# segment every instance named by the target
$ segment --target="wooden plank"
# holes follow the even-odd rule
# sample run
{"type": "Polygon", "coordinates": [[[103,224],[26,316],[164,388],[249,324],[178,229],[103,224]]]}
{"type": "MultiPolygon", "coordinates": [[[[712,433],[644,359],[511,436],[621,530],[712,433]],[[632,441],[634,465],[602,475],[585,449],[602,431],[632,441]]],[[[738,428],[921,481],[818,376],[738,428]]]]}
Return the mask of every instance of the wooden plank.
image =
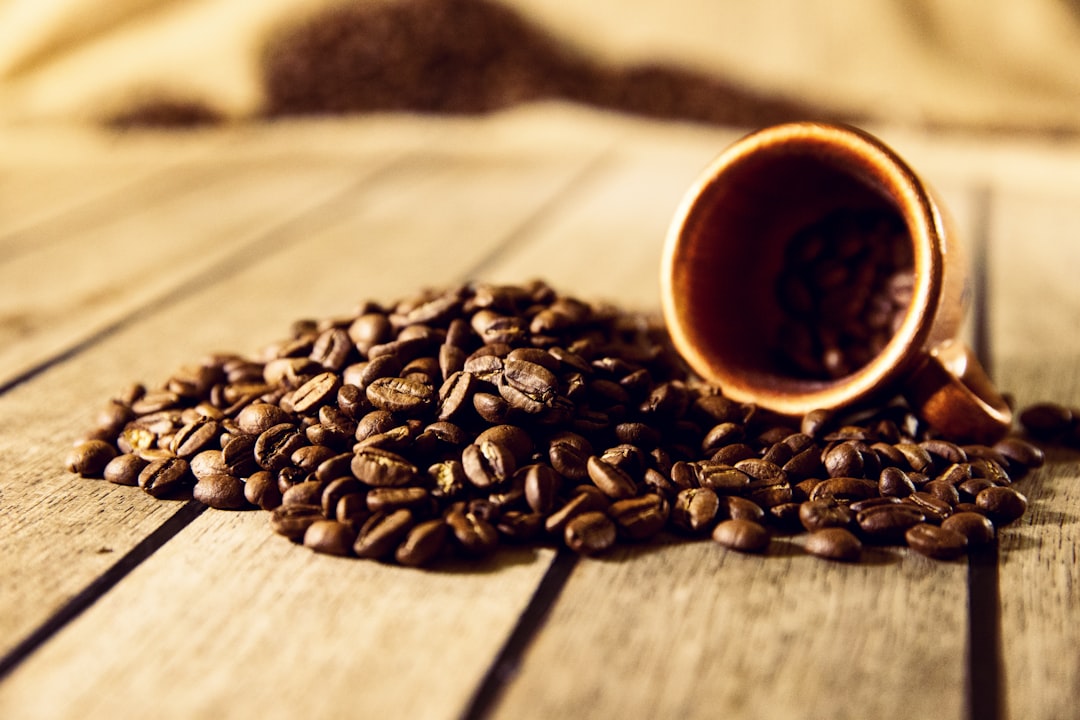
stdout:
{"type": "Polygon", "coordinates": [[[147,184],[151,193],[114,194],[101,199],[108,206],[96,210],[109,221],[87,227],[79,213],[59,216],[57,222],[40,229],[40,241],[0,265],[0,281],[6,288],[0,303],[0,363],[4,368],[0,383],[6,382],[118,320],[130,310],[207,271],[287,219],[310,210],[344,192],[391,159],[375,158],[365,166],[351,167],[336,163],[298,167],[293,163],[255,163],[227,169],[186,168],[177,172],[187,178],[147,184]]]}
{"type": "MultiPolygon", "coordinates": [[[[271,716],[292,717],[325,701],[329,714],[347,715],[360,702],[373,707],[407,707],[411,716],[444,716],[447,708],[462,705],[546,568],[550,552],[509,553],[489,574],[431,574],[317,557],[272,535],[263,516],[207,512],[0,685],[0,715],[43,716],[113,716],[116,705],[94,701],[107,678],[140,678],[123,700],[126,713],[248,715],[251,706],[236,702],[235,685],[206,681],[207,651],[227,665],[224,675],[275,686],[257,703],[271,716]],[[302,629],[281,653],[266,650],[273,627],[302,629]],[[430,639],[436,635],[461,647],[438,646],[446,665],[415,662],[431,652],[430,639]],[[116,664],[103,665],[94,644],[120,638],[108,651],[116,664]],[[262,628],[234,622],[246,615],[269,619],[262,628]],[[147,664],[167,646],[170,665],[147,664]],[[326,697],[312,703],[311,691],[329,682],[326,697]],[[405,625],[408,644],[396,644],[394,629],[405,625]],[[357,677],[377,678],[356,696],[357,677]],[[433,685],[437,692],[403,692],[401,688],[433,685]],[[421,598],[423,602],[402,610],[402,598],[421,598]],[[40,691],[54,683],[70,688],[62,693],[40,691]],[[304,614],[310,624],[297,627],[293,613],[304,614]],[[204,623],[215,611],[225,626],[204,623]],[[162,599],[148,611],[147,592],[162,599]],[[70,672],[97,680],[73,683],[70,672]],[[176,698],[172,709],[162,707],[162,697],[176,698]],[[233,643],[234,630],[250,640],[233,643]],[[70,658],[58,666],[52,652],[70,658]]],[[[3,595],[3,638],[16,641],[104,568],[98,548],[124,552],[145,528],[120,529],[117,524],[139,525],[153,503],[136,491],[72,479],[55,468],[64,443],[57,428],[81,426],[90,419],[77,411],[134,377],[151,380],[214,348],[249,352],[284,335],[292,319],[348,312],[362,298],[389,300],[427,285],[455,282],[582,175],[597,157],[578,150],[568,154],[447,152],[418,157],[385,174],[361,196],[286,230],[295,242],[281,244],[274,255],[248,258],[243,268],[219,282],[159,306],[85,352],[0,397],[0,413],[38,441],[30,457],[19,463],[1,508],[24,533],[5,539],[6,580],[16,592],[3,595]],[[55,542],[66,533],[77,548],[55,542]],[[54,407],[40,419],[42,402],[54,407]],[[185,328],[180,342],[174,329],[185,328]]],[[[20,438],[0,438],[0,452],[8,454],[20,438]]]]}
{"type": "MultiPolygon", "coordinates": [[[[1009,718],[1075,718],[1080,689],[1080,628],[1077,624],[1080,594],[1080,460],[1075,451],[1052,450],[1048,464],[1017,486],[1029,498],[1029,513],[1005,534],[1001,547],[1000,586],[1005,707],[1009,718]]],[[[1080,296],[1074,271],[1080,261],[1080,245],[1071,240],[1080,230],[1080,196],[1075,185],[1037,194],[1002,191],[995,196],[995,222],[992,228],[990,285],[994,292],[992,335],[994,343],[996,376],[1002,387],[1014,394],[1020,406],[1045,400],[1080,407],[1080,296]]]]}

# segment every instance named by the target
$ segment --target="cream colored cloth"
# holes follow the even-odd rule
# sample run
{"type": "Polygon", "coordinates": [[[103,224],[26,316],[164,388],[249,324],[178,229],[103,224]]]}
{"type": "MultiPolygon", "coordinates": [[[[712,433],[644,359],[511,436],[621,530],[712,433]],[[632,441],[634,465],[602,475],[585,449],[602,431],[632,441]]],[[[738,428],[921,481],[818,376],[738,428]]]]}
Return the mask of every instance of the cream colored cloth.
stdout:
{"type": "MultiPolygon", "coordinates": [[[[1057,0],[646,0],[500,0],[546,30],[607,64],[661,62],[706,72],[760,91],[891,123],[1080,132],[1080,3],[1057,0]]],[[[233,120],[255,117],[265,105],[258,54],[270,32],[327,5],[349,0],[0,0],[0,124],[98,121],[149,95],[196,101],[233,120]]],[[[397,0],[350,0],[361,4],[397,0]]]]}

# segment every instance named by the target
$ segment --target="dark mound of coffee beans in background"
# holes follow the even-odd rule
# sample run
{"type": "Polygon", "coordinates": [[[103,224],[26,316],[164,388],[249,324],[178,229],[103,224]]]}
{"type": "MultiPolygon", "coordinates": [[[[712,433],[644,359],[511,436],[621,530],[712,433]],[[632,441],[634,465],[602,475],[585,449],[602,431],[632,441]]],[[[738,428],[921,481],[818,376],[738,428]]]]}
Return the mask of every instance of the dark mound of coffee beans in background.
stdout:
{"type": "MultiPolygon", "coordinates": [[[[901,404],[845,421],[818,410],[794,422],[731,399],[690,377],[659,323],[641,315],[559,294],[541,281],[520,286],[471,284],[440,292],[425,292],[388,305],[366,302],[350,317],[296,322],[289,337],[255,358],[221,354],[180,370],[157,389],[136,385],[105,405],[95,429],[72,449],[66,465],[72,472],[134,486],[160,498],[193,498],[214,508],[266,510],[273,530],[318,552],[425,566],[447,556],[484,557],[505,543],[564,544],[578,553],[600,554],[619,542],[640,543],[658,537],[708,538],[739,551],[764,552],[775,535],[807,532],[806,551],[829,559],[858,560],[863,544],[908,546],[930,557],[951,558],[995,539],[996,530],[1023,515],[1027,502],[1011,483],[1044,461],[1038,446],[1016,436],[992,446],[958,445],[927,433],[901,404]]],[[[1078,421],[1069,410],[1037,405],[1020,416],[1043,437],[1076,437],[1078,421]]]]}

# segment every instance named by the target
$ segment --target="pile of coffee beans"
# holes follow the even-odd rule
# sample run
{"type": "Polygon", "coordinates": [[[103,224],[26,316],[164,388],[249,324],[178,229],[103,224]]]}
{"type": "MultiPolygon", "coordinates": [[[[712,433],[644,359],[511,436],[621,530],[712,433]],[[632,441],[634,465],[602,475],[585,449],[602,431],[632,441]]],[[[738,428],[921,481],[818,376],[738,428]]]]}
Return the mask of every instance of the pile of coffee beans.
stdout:
{"type": "Polygon", "coordinates": [[[891,405],[852,420],[818,410],[794,421],[733,400],[690,376],[661,326],[646,316],[560,294],[541,281],[520,285],[469,284],[442,291],[426,291],[390,304],[364,303],[351,316],[296,322],[289,336],[254,358],[223,353],[181,369],[158,388],[134,385],[106,404],[93,430],[71,450],[66,466],[78,474],[138,487],[157,498],[192,498],[217,509],[263,509],[273,530],[318,552],[424,566],[449,556],[485,557],[505,543],[561,544],[583,554],[603,553],[619,542],[639,543],[663,537],[708,538],[737,551],[764,552],[775,535],[807,533],[806,551],[829,559],[857,560],[864,544],[906,545],[930,557],[951,558],[994,539],[996,530],[1022,516],[1027,502],[1011,483],[1044,460],[1038,447],[1015,436],[989,446],[958,445],[927,433],[903,405],[891,405]]]}
{"type": "Polygon", "coordinates": [[[860,369],[883,350],[900,325],[912,298],[914,278],[912,249],[903,220],[893,212],[874,209],[855,210],[845,209],[833,213],[794,234],[785,248],[782,269],[777,278],[774,291],[785,318],[778,332],[776,351],[784,368],[796,375],[820,379],[840,378],[860,369]]]}

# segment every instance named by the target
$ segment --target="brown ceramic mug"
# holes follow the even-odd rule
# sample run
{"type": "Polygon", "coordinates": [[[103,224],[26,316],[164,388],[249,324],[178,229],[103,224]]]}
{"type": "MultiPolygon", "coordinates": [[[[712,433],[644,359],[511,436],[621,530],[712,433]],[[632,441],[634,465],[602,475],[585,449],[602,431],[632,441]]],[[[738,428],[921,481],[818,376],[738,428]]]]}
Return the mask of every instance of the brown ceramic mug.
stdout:
{"type": "Polygon", "coordinates": [[[903,393],[922,417],[939,432],[956,440],[989,443],[1003,436],[1011,422],[1011,412],[971,352],[957,337],[970,296],[966,262],[955,233],[929,189],[900,157],[874,137],[855,128],[817,123],[792,123],[765,128],[738,141],[719,156],[689,190],[673,220],[664,251],[661,279],[663,311],[675,345],[694,371],[738,401],[751,402],[791,417],[813,410],[847,408],[903,393]],[[832,213],[849,208],[877,208],[900,216],[910,241],[913,261],[913,293],[888,344],[861,367],[839,378],[805,377],[779,365],[769,349],[781,320],[775,286],[785,247],[796,233],[832,213]]]}

